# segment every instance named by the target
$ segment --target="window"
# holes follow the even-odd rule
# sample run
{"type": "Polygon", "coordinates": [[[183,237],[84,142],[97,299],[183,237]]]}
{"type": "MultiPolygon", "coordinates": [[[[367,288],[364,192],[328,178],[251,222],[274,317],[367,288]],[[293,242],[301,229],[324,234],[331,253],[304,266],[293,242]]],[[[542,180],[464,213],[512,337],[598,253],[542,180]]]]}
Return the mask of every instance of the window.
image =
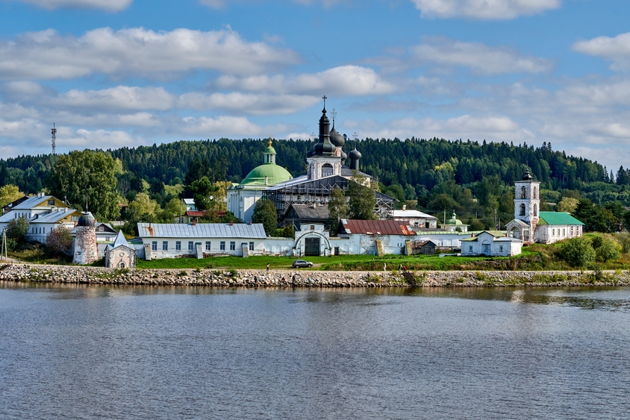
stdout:
{"type": "Polygon", "coordinates": [[[205,243],[205,247],[206,251],[210,251],[211,249],[211,243],[210,241],[206,241],[205,243]]]}
{"type": "Polygon", "coordinates": [[[225,241],[221,241],[220,244],[220,250],[224,251],[226,249],[225,244],[226,246],[225,241]]]}
{"type": "Polygon", "coordinates": [[[533,187],[533,199],[537,199],[538,197],[538,192],[537,187],[533,187]]]}
{"type": "Polygon", "coordinates": [[[332,165],[327,163],[322,166],[322,177],[326,177],[334,175],[333,174],[333,167],[332,165]]]}
{"type": "Polygon", "coordinates": [[[520,206],[520,216],[525,216],[525,210],[526,208],[524,203],[523,202],[520,206]]]}
{"type": "Polygon", "coordinates": [[[527,187],[523,186],[521,188],[521,197],[519,198],[524,199],[528,198],[526,196],[526,188],[527,187]]]}
{"type": "Polygon", "coordinates": [[[503,245],[500,245],[499,249],[500,253],[503,253],[504,252],[504,248],[503,245]]]}
{"type": "Polygon", "coordinates": [[[473,250],[473,246],[471,245],[469,245],[469,252],[471,252],[472,254],[473,250]]]}
{"type": "Polygon", "coordinates": [[[49,199],[48,201],[48,205],[52,205],[51,206],[55,205],[55,203],[54,199],[49,199]]]}
{"type": "Polygon", "coordinates": [[[533,209],[533,214],[534,216],[538,216],[538,209],[536,204],[534,204],[533,209]]]}
{"type": "Polygon", "coordinates": [[[310,230],[315,230],[315,225],[310,225],[310,230]]]}
{"type": "Polygon", "coordinates": [[[176,241],[176,246],[175,246],[177,251],[181,251],[181,241],[176,241]]]}
{"type": "Polygon", "coordinates": [[[188,249],[189,251],[193,251],[194,247],[194,243],[193,241],[189,241],[188,244],[188,249]]]}
{"type": "Polygon", "coordinates": [[[153,251],[157,251],[158,247],[158,243],[157,241],[153,241],[152,244],[152,249],[153,251]]]}
{"type": "Polygon", "coordinates": [[[230,244],[230,250],[233,251],[236,249],[236,245],[235,241],[231,241],[230,244]]]}
{"type": "Polygon", "coordinates": [[[249,243],[249,250],[252,251],[254,250],[254,242],[252,241],[250,242],[249,243]]]}
{"type": "Polygon", "coordinates": [[[162,249],[163,251],[167,251],[168,249],[168,241],[163,241],[162,244],[162,249]]]}

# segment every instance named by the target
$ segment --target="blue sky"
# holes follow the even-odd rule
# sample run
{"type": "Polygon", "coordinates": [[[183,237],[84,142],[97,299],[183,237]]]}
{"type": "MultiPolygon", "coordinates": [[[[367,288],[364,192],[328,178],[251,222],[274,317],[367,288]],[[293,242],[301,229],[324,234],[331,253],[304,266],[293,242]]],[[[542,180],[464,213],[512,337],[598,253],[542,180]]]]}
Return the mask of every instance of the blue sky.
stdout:
{"type": "Polygon", "coordinates": [[[322,94],[329,97],[328,108],[337,110],[337,129],[353,137],[443,137],[534,144],[550,141],[554,148],[600,161],[614,171],[621,165],[630,166],[630,3],[622,0],[181,0],[0,0],[0,157],[50,152],[50,126],[54,121],[58,128],[58,151],[143,145],[184,139],[229,138],[310,138],[317,130],[322,94]]]}

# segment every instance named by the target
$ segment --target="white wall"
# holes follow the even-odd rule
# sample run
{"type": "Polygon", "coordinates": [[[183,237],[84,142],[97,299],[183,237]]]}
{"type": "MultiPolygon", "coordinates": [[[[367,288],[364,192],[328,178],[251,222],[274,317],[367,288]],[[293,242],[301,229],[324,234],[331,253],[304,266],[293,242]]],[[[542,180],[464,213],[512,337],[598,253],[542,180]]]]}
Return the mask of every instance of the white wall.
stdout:
{"type": "Polygon", "coordinates": [[[150,255],[146,255],[151,259],[172,258],[195,255],[196,251],[196,243],[201,243],[202,250],[204,255],[223,255],[242,256],[241,243],[247,243],[249,248],[249,243],[253,242],[253,250],[249,250],[249,255],[260,255],[265,253],[265,249],[264,240],[260,239],[226,238],[142,238],[144,246],[150,249],[150,255]],[[206,242],[211,242],[209,251],[206,246],[206,242]],[[177,242],[180,242],[180,249],[177,249],[177,242]],[[220,248],[223,241],[225,249],[220,248]],[[189,247],[189,242],[192,242],[192,248],[189,247]],[[164,249],[164,243],[166,243],[166,249],[164,249]],[[156,244],[155,248],[153,245],[154,241],[156,244]]]}
{"type": "Polygon", "coordinates": [[[535,237],[537,242],[546,243],[553,243],[562,240],[582,236],[583,230],[581,225],[539,225],[536,230],[535,237]]]}

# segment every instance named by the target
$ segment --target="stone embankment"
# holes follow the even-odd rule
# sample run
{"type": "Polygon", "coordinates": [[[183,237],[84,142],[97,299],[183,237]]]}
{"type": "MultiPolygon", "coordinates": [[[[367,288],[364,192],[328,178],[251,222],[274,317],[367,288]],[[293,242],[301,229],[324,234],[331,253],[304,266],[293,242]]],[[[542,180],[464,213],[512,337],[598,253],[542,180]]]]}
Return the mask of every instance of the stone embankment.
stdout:
{"type": "Polygon", "coordinates": [[[630,286],[630,271],[541,271],[535,272],[513,271],[426,271],[404,272],[391,271],[385,272],[340,271],[264,270],[159,269],[117,270],[95,267],[16,264],[0,264],[0,281],[69,284],[125,285],[185,286],[238,287],[407,287],[412,286],[451,287],[550,286],[630,286]]]}

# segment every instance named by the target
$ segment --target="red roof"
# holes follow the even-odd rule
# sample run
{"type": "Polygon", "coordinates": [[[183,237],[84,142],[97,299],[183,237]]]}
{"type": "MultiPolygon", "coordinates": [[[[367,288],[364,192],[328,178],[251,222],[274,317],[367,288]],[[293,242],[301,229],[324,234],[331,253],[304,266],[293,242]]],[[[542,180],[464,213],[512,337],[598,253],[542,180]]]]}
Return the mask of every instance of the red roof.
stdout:
{"type": "Polygon", "coordinates": [[[204,211],[186,211],[186,216],[193,217],[201,217],[205,216],[206,212],[204,211]]]}
{"type": "Polygon", "coordinates": [[[343,219],[342,222],[343,228],[346,233],[359,234],[384,235],[400,235],[411,236],[416,234],[414,231],[410,230],[404,222],[393,220],[349,220],[343,219]]]}

